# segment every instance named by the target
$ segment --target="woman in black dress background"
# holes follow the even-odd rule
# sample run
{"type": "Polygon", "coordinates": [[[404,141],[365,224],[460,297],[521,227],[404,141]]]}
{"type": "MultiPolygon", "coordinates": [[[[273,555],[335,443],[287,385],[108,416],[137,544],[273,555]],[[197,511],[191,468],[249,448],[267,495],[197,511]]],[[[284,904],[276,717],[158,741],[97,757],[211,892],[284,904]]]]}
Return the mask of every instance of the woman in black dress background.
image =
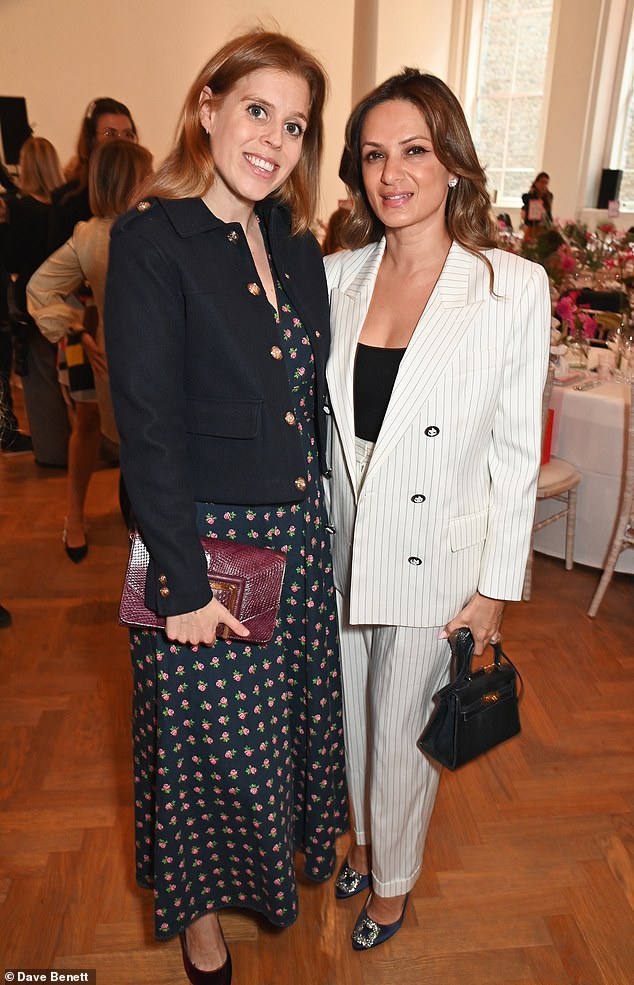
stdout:
{"type": "Polygon", "coordinates": [[[19,352],[18,367],[23,378],[23,392],[35,457],[40,464],[64,467],[67,461],[67,447],[70,428],[66,406],[57,379],[57,348],[41,336],[34,322],[27,313],[26,286],[31,275],[49,255],[48,241],[52,196],[64,179],[55,147],[46,138],[30,137],[23,145],[20,152],[20,195],[9,200],[7,211],[7,227],[3,251],[3,266],[14,278],[11,288],[10,310],[16,348],[19,352]]]}

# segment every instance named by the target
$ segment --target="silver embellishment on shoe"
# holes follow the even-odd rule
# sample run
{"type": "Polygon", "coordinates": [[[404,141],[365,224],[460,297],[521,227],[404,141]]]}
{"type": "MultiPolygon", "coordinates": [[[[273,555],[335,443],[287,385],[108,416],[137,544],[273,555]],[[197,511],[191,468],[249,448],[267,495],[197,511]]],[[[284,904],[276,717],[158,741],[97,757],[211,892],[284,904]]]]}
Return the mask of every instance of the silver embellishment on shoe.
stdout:
{"type": "Polygon", "coordinates": [[[381,927],[366,914],[357,923],[352,934],[352,941],[363,948],[371,948],[379,935],[381,931],[381,927]]]}
{"type": "Polygon", "coordinates": [[[338,891],[346,895],[355,895],[362,880],[367,877],[345,864],[340,871],[334,885],[338,891]]]}

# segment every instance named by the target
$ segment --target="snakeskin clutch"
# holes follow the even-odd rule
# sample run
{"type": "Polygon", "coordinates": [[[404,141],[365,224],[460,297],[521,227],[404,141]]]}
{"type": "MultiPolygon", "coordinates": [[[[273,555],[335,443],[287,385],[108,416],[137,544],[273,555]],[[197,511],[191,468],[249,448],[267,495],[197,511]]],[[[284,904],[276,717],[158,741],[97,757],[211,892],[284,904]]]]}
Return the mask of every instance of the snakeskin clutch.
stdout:
{"type": "MultiPolygon", "coordinates": [[[[284,554],[267,548],[212,538],[201,538],[201,545],[205,553],[210,586],[214,595],[251,633],[247,638],[237,637],[221,623],[217,628],[217,635],[240,640],[246,643],[268,643],[275,629],[285,569],[286,559],[284,554]]],[[[137,531],[131,536],[131,547],[119,610],[120,621],[126,625],[154,628],[165,628],[165,618],[147,608],[144,599],[146,579],[150,555],[141,536],[137,531]]]]}

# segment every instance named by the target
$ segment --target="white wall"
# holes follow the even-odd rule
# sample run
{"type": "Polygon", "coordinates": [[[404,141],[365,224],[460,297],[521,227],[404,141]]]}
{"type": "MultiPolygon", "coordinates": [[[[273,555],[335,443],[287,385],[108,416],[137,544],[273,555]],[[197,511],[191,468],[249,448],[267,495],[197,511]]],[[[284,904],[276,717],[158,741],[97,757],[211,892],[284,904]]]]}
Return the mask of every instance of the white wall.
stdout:
{"type": "Polygon", "coordinates": [[[452,9],[452,0],[378,0],[379,12],[378,28],[377,81],[382,80],[400,71],[404,66],[415,67],[439,76],[449,83],[448,72],[450,49],[452,9]]]}
{"type": "Polygon", "coordinates": [[[550,186],[554,194],[554,213],[563,220],[575,218],[579,207],[597,204],[586,200],[588,180],[589,152],[593,129],[599,125],[596,116],[596,101],[600,75],[600,49],[603,42],[609,3],[604,0],[560,0],[558,15],[554,32],[554,59],[547,122],[541,167],[550,173],[550,186]]]}
{"type": "Polygon", "coordinates": [[[310,48],[324,63],[333,85],[325,117],[327,140],[322,182],[323,213],[326,217],[335,205],[341,188],[337,175],[345,123],[351,103],[351,60],[354,11],[354,0],[320,0],[308,3],[297,0],[237,0],[109,0],[0,0],[0,95],[26,97],[29,118],[37,135],[51,139],[64,163],[72,156],[80,122],[91,98],[110,95],[129,106],[139,130],[140,139],[159,160],[169,149],[185,94],[201,66],[224,41],[261,21],[265,27],[285,31],[310,48]]]}
{"type": "MultiPolygon", "coordinates": [[[[551,176],[550,186],[554,194],[554,214],[563,221],[576,218],[591,223],[605,221],[608,213],[595,211],[602,169],[610,165],[608,149],[611,141],[612,110],[615,104],[616,86],[621,68],[622,40],[627,34],[632,15],[633,0],[556,0],[556,15],[552,40],[553,66],[542,160],[542,166],[551,176]]],[[[634,215],[624,213],[616,224],[627,229],[634,221],[634,215]]]]}
{"type": "MultiPolygon", "coordinates": [[[[352,102],[354,103],[379,82],[400,71],[405,66],[416,67],[440,76],[449,83],[448,70],[450,58],[452,0],[355,0],[345,0],[355,7],[353,62],[352,69],[352,102]]],[[[340,196],[345,194],[345,186],[339,185],[340,196]]]]}
{"type": "MultiPolygon", "coordinates": [[[[170,0],[0,0],[0,95],[24,95],[36,134],[52,139],[64,163],[72,154],[79,122],[90,99],[108,94],[130,105],[143,141],[159,160],[169,148],[185,92],[202,64],[227,38],[258,23],[290,33],[322,58],[333,87],[326,111],[326,147],[322,187],[322,218],[328,216],[345,190],[337,177],[345,122],[352,103],[376,82],[410,64],[432,72],[446,80],[464,101],[469,85],[466,76],[466,53],[472,28],[476,29],[480,0],[184,0],[179,5],[170,0]]],[[[582,208],[594,206],[602,167],[608,166],[605,152],[620,40],[632,14],[633,0],[555,0],[556,15],[552,43],[552,78],[541,166],[550,172],[557,216],[576,217],[582,208]]]]}

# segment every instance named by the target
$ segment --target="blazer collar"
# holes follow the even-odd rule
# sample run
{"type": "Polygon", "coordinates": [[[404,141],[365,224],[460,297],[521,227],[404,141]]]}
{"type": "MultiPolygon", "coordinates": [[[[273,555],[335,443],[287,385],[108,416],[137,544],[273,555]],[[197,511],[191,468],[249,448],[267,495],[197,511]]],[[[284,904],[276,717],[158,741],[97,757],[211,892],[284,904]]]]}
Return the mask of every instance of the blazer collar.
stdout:
{"type": "MultiPolygon", "coordinates": [[[[164,211],[175,230],[181,237],[186,238],[214,230],[226,230],[238,225],[237,223],[226,223],[211,212],[201,198],[168,199],[158,198],[158,203],[164,211]]],[[[255,205],[255,212],[264,218],[267,223],[275,217],[288,214],[285,206],[274,199],[267,199],[255,205]]]]}
{"type": "Polygon", "coordinates": [[[485,300],[489,293],[489,278],[488,271],[483,261],[454,241],[451,246],[436,287],[440,304],[444,307],[460,307],[485,300]]]}
{"type": "MultiPolygon", "coordinates": [[[[451,246],[437,283],[413,334],[400,368],[378,441],[368,469],[368,475],[379,467],[410,425],[443,376],[443,368],[460,344],[489,293],[488,271],[482,262],[455,242],[451,246]]],[[[331,297],[333,328],[333,343],[327,374],[332,403],[341,433],[343,449],[352,483],[355,488],[353,384],[354,366],[357,342],[368,309],[385,246],[384,238],[364,255],[349,284],[339,292],[333,291],[331,297]]]]}

